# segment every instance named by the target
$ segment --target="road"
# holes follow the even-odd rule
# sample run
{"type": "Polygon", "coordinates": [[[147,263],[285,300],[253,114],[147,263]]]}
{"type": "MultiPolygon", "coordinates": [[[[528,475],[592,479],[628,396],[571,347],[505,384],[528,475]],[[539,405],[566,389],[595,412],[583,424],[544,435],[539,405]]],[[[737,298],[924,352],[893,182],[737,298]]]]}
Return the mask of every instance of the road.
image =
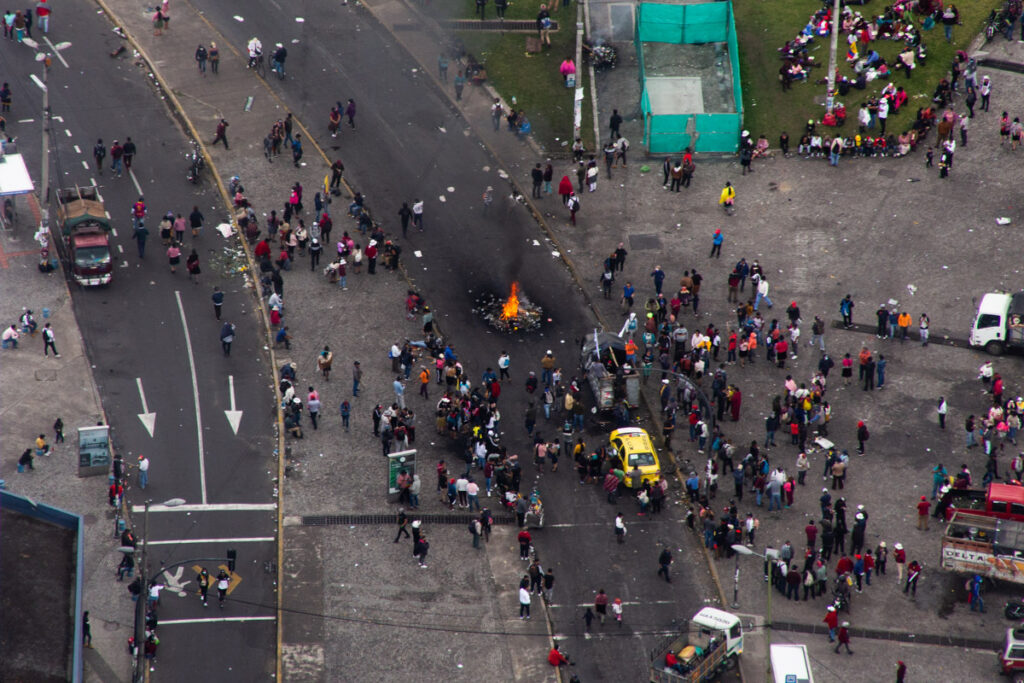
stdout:
{"type": "MultiPolygon", "coordinates": [[[[228,548],[238,549],[240,579],[224,612],[205,610],[190,591],[183,599],[166,590],[160,609],[160,660],[175,661],[176,680],[232,671],[252,680],[273,672],[274,586],[263,565],[275,559],[273,485],[267,472],[273,462],[271,424],[272,397],[259,329],[241,278],[228,276],[223,240],[212,230],[224,213],[210,183],[194,186],[185,182],[187,140],[139,66],[134,65],[130,50],[116,59],[106,56],[123,43],[92,5],[78,3],[61,8],[62,23],[55,22],[48,37],[55,43],[68,38],[73,44],[54,60],[49,76],[50,104],[53,115],[51,187],[97,184],[116,228],[114,281],[107,288],[72,289],[74,306],[118,449],[131,464],[142,452],[151,460],[150,485],[144,492],[133,484],[127,497],[132,504],[181,498],[194,507],[188,510],[150,513],[150,567],[155,568],[194,558],[223,558],[228,548]],[[200,255],[203,272],[199,286],[189,282],[183,267],[171,275],[156,229],[159,217],[169,209],[186,215],[198,204],[208,221],[199,239],[187,238],[184,253],[194,246],[200,255]],[[114,179],[108,169],[98,174],[91,153],[98,137],[107,145],[131,135],[139,150],[131,174],[114,179]],[[224,358],[209,296],[215,284],[226,292],[225,316],[238,326],[238,338],[230,358],[224,358]],[[151,234],[144,259],[138,258],[128,218],[130,206],[144,193],[151,234]],[[243,414],[236,435],[224,411],[234,408],[243,414]],[[228,511],[218,507],[233,504],[259,505],[258,510],[228,511]],[[271,618],[223,626],[223,618],[271,618]],[[152,434],[139,416],[152,414],[152,434]]],[[[9,119],[35,178],[39,172],[41,94],[28,77],[40,70],[28,48],[10,46],[1,56],[8,79],[19,87],[18,104],[9,119]]],[[[128,599],[122,585],[114,582],[111,571],[110,599],[128,599]]],[[[187,591],[196,590],[191,567],[180,577],[187,591]]],[[[142,514],[134,515],[137,536],[143,537],[142,514]]],[[[215,575],[217,562],[205,562],[215,575]]]]}

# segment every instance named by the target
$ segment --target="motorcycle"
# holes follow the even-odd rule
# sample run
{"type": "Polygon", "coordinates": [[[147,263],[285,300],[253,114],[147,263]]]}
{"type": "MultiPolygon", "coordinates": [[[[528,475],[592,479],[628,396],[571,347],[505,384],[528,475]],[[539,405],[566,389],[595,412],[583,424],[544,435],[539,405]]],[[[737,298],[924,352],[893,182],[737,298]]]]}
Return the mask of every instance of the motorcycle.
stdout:
{"type": "Polygon", "coordinates": [[[1007,619],[1016,620],[1018,621],[1024,619],[1024,602],[1016,600],[1011,600],[1006,605],[1004,609],[1004,615],[1007,619]]]}
{"type": "Polygon", "coordinates": [[[190,183],[197,184],[199,180],[202,171],[205,166],[205,160],[197,144],[193,142],[191,152],[186,153],[185,157],[189,160],[190,166],[186,178],[190,183]]]}

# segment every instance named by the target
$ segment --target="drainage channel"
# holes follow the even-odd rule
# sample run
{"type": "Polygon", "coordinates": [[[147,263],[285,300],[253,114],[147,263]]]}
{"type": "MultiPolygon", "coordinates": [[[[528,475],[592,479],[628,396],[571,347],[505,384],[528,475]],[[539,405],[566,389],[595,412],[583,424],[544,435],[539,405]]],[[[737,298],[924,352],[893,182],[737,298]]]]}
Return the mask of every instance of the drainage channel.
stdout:
{"type": "MultiPolygon", "coordinates": [[[[326,515],[304,516],[300,518],[302,526],[359,525],[392,525],[396,523],[397,514],[360,514],[358,515],[326,515]]],[[[427,523],[443,525],[467,524],[469,520],[474,519],[476,515],[456,514],[417,514],[413,513],[409,515],[411,519],[417,519],[427,523]]],[[[505,525],[514,524],[516,520],[514,516],[496,516],[492,519],[494,525],[505,525]]]]}

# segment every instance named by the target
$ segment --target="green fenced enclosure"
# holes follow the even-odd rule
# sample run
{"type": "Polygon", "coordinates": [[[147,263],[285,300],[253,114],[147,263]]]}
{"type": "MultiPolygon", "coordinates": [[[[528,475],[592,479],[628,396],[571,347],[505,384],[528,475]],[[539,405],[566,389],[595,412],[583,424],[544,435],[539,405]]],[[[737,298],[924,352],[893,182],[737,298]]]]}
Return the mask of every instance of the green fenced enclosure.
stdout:
{"type": "Polygon", "coordinates": [[[733,152],[737,151],[742,122],[742,92],[740,82],[737,40],[731,1],[694,4],[674,4],[640,3],[636,10],[636,48],[640,63],[641,106],[644,116],[644,143],[651,154],[673,154],[692,148],[698,152],[733,152]]]}

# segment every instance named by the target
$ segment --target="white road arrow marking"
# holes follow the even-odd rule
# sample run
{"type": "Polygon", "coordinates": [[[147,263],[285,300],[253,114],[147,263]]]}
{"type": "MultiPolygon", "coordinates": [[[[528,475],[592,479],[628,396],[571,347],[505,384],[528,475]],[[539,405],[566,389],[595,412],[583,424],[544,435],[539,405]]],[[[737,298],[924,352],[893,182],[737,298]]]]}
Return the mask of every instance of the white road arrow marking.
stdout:
{"type": "Polygon", "coordinates": [[[235,436],[237,434],[242,417],[243,411],[236,409],[235,393],[234,388],[233,375],[229,375],[230,410],[224,411],[235,436]]]}
{"type": "Polygon", "coordinates": [[[137,415],[142,422],[151,438],[153,437],[155,425],[156,413],[149,411],[148,406],[144,392],[141,378],[136,378],[137,386],[141,401],[143,412],[137,415]]]}

